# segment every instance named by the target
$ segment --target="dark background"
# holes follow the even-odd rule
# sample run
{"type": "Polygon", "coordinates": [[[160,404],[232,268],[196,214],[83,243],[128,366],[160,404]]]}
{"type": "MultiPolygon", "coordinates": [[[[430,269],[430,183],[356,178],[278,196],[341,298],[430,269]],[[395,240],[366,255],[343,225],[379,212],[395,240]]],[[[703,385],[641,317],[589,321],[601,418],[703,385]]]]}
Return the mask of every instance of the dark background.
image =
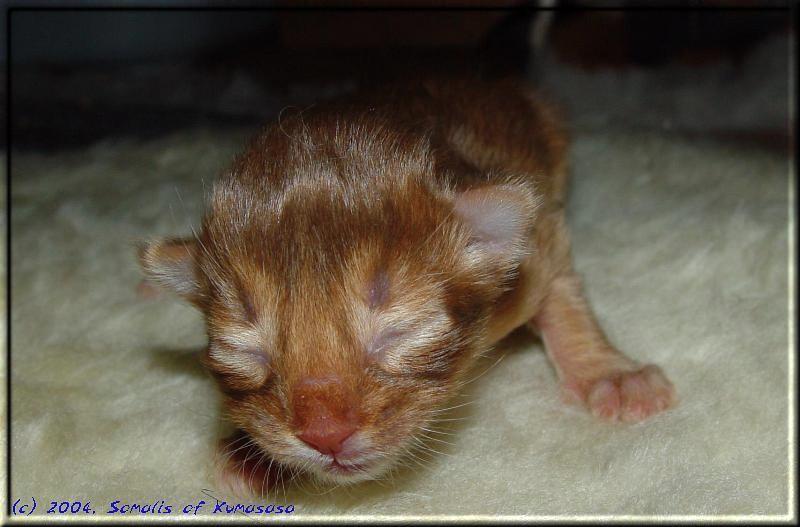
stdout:
{"type": "MultiPolygon", "coordinates": [[[[720,10],[716,7],[783,6],[788,2],[719,1],[670,3],[685,10],[586,10],[609,2],[556,1],[556,11],[536,11],[537,2],[511,1],[493,3],[514,9],[480,10],[285,10],[234,11],[214,10],[144,10],[76,11],[10,10],[11,142],[18,150],[49,150],[79,147],[100,140],[122,137],[149,138],[189,126],[241,126],[257,128],[288,104],[303,105],[368,84],[401,77],[456,73],[487,77],[518,76],[537,80],[539,54],[546,50],[564,63],[586,71],[624,71],[636,68],[655,69],[679,63],[706,68],[722,61],[742,62],[765,37],[789,30],[788,10],[720,10]]],[[[637,7],[642,2],[616,2],[619,7],[637,7]]],[[[205,5],[201,3],[171,2],[168,6],[205,5]]],[[[280,1],[263,4],[281,7],[280,1]]],[[[349,2],[357,7],[367,2],[349,2]]]]}

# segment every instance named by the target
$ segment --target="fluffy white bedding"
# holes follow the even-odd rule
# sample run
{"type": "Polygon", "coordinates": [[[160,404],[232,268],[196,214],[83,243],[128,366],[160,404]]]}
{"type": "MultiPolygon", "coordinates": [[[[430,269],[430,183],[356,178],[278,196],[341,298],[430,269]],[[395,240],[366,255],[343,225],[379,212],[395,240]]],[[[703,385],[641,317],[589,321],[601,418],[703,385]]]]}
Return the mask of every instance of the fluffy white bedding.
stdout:
{"type": "MultiPolygon", "coordinates": [[[[452,403],[473,402],[455,411],[460,420],[426,463],[386,481],[326,492],[289,488],[276,501],[295,504],[295,518],[322,515],[783,515],[788,508],[789,300],[788,261],[789,161],[783,153],[656,129],[589,125],[577,130],[572,154],[573,180],[569,213],[576,266],[585,278],[586,290],[611,340],[635,358],[659,364],[676,385],[681,402],[676,409],[638,425],[606,425],[560,403],[554,374],[537,339],[521,331],[509,337],[476,371],[476,375],[505,356],[452,403]]],[[[224,431],[215,387],[196,362],[205,340],[200,313],[172,298],[141,302],[134,294],[139,278],[132,242],[148,236],[187,233],[200,217],[203,190],[242,145],[244,134],[194,129],[150,142],[105,142],[83,150],[54,155],[18,154],[13,159],[12,293],[13,385],[12,485],[14,497],[34,496],[42,505],[52,500],[90,500],[100,515],[114,499],[148,504],[163,499],[175,507],[205,499],[203,488],[224,497],[210,477],[213,443],[224,431]]]]}

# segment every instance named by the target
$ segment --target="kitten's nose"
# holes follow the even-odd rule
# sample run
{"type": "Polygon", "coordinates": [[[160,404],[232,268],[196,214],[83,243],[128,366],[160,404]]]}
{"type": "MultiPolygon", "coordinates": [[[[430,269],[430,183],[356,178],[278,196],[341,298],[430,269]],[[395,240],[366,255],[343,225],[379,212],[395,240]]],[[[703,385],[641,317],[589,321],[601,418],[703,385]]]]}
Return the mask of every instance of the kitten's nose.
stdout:
{"type": "Polygon", "coordinates": [[[294,415],[298,438],[323,454],[334,455],[342,451],[343,443],[357,430],[358,424],[357,413],[352,402],[352,398],[339,379],[333,376],[321,378],[307,378],[297,384],[294,391],[294,415]]]}
{"type": "Polygon", "coordinates": [[[321,420],[309,428],[303,431],[298,437],[303,441],[323,454],[334,455],[341,453],[343,442],[356,431],[356,427],[349,423],[337,421],[330,421],[326,422],[321,420]]]}

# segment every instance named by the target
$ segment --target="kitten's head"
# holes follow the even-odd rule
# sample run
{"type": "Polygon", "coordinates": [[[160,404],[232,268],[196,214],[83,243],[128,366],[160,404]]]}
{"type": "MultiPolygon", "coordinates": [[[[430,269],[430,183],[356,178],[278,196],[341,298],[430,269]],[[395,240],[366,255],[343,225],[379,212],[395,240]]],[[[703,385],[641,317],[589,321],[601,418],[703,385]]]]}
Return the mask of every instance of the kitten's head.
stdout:
{"type": "Polygon", "coordinates": [[[342,483],[377,477],[404,454],[441,409],[481,351],[490,308],[508,286],[523,255],[537,202],[528,185],[514,181],[456,191],[448,174],[440,174],[427,140],[398,133],[368,120],[353,120],[346,124],[312,120],[293,135],[269,130],[235,163],[232,171],[215,185],[198,238],[157,241],[143,246],[139,256],[149,278],[178,293],[204,311],[210,341],[204,362],[220,383],[231,419],[274,459],[291,467],[307,469],[321,479],[342,483]]]}

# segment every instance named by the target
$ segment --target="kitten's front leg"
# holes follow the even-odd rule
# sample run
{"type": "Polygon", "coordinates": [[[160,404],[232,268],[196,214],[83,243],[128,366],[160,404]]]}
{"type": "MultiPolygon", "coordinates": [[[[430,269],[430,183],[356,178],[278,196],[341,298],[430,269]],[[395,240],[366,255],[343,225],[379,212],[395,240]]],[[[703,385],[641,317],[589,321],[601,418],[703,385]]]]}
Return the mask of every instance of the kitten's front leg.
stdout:
{"type": "Polygon", "coordinates": [[[540,312],[530,321],[534,328],[540,332],[549,355],[559,375],[565,400],[584,404],[596,416],[609,421],[620,420],[630,422],[640,421],[672,406],[677,402],[674,387],[657,366],[640,364],[620,352],[610,344],[594,317],[582,293],[579,278],[572,273],[554,279],[540,312]]]}

